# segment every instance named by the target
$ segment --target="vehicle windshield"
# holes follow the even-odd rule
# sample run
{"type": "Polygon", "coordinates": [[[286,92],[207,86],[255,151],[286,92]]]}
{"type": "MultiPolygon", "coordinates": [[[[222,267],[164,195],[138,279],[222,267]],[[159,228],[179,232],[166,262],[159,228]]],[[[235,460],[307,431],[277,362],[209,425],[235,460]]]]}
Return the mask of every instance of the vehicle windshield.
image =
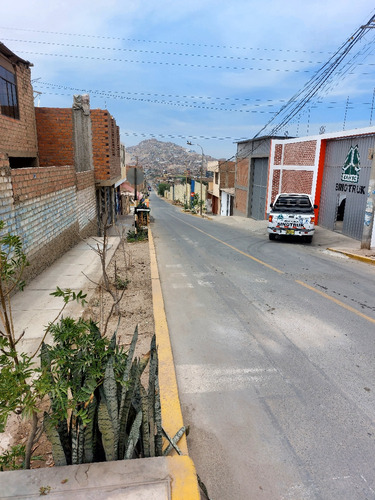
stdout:
{"type": "Polygon", "coordinates": [[[300,195],[302,196],[279,196],[272,208],[272,211],[277,212],[288,212],[309,213],[313,213],[313,207],[311,204],[309,197],[300,195]]]}

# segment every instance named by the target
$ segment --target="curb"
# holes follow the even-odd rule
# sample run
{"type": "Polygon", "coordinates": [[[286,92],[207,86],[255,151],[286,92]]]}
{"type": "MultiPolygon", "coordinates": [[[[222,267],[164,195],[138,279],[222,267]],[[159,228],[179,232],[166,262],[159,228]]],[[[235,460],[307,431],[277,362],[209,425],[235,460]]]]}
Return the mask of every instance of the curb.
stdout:
{"type": "MultiPolygon", "coordinates": [[[[149,226],[148,233],[152,288],[153,306],[155,329],[158,350],[159,366],[159,380],[161,408],[163,427],[169,436],[173,437],[183,426],[183,421],[173,356],[171,345],[158,269],[156,254],[152,233],[149,226]]],[[[186,499],[193,500],[200,498],[197,477],[194,464],[188,456],[188,450],[185,432],[178,444],[183,456],[178,455],[174,449],[168,457],[168,461],[170,473],[176,483],[172,489],[172,500],[186,499]]]]}
{"type": "Polygon", "coordinates": [[[345,255],[350,258],[373,265],[375,265],[375,259],[371,257],[363,256],[354,253],[336,249],[332,248],[327,248],[327,250],[345,255]]]}

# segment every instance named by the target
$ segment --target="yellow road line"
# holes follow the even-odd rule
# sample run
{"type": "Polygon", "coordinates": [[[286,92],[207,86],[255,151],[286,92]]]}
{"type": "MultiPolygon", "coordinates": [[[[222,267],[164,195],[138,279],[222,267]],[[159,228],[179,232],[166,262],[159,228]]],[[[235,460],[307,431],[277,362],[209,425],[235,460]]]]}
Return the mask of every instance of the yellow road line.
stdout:
{"type": "Polygon", "coordinates": [[[333,297],[329,295],[324,292],[317,289],[301,281],[297,280],[296,279],[296,283],[314,292],[331,301],[345,309],[363,318],[370,322],[375,323],[375,319],[372,318],[364,314],[352,307],[333,297]]]}
{"type": "MultiPolygon", "coordinates": [[[[169,436],[173,437],[183,425],[183,421],[173,357],[164,305],[164,303],[159,276],[155,249],[151,229],[148,229],[149,241],[151,272],[153,303],[153,307],[155,326],[155,331],[158,348],[160,393],[162,416],[163,427],[169,436]]],[[[187,443],[185,433],[177,445],[184,455],[188,455],[187,443]]],[[[173,450],[172,455],[177,453],[173,450]]]]}
{"type": "MultiPolygon", "coordinates": [[[[295,280],[296,283],[318,294],[345,309],[370,322],[375,324],[375,319],[371,318],[371,317],[364,314],[356,309],[325,293],[299,280],[295,280]]],[[[264,266],[280,274],[285,274],[284,272],[256,258],[217,238],[191,224],[188,223],[179,218],[172,215],[176,219],[191,227],[226,246],[239,253],[264,266]]]]}
{"type": "Polygon", "coordinates": [[[235,247],[209,234],[193,225],[186,222],[179,218],[172,215],[172,217],[176,218],[178,220],[204,234],[214,240],[219,242],[235,251],[264,266],[280,274],[285,274],[284,272],[270,265],[259,259],[258,259],[251,255],[247,253],[242,251],[235,247]]]}

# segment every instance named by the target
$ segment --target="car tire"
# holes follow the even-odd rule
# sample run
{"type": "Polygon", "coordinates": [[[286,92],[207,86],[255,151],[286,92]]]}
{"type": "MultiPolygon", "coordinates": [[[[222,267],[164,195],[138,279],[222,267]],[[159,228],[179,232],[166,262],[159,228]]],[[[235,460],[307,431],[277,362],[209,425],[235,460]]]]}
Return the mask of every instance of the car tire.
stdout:
{"type": "Polygon", "coordinates": [[[275,234],[271,233],[269,233],[269,240],[275,240],[276,236],[275,234]]]}
{"type": "Polygon", "coordinates": [[[306,236],[305,239],[306,243],[310,243],[308,244],[312,243],[313,236],[309,235],[310,236],[306,236]]]}

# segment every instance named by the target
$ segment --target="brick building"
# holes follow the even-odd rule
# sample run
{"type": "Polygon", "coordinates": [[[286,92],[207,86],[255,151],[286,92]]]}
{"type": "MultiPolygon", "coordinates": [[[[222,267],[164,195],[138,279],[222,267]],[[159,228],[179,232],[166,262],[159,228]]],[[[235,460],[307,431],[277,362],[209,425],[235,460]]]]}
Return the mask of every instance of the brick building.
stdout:
{"type": "MultiPolygon", "coordinates": [[[[375,140],[375,126],[363,129],[325,134],[295,139],[272,140],[269,167],[267,199],[267,208],[277,194],[283,192],[294,192],[310,194],[318,208],[316,212],[318,224],[328,229],[342,233],[357,240],[361,240],[366,222],[374,216],[368,212],[367,204],[370,185],[371,171],[375,166],[374,160],[375,140]]],[[[371,247],[375,246],[375,224],[372,232],[371,247]]]]}
{"type": "Polygon", "coordinates": [[[234,188],[235,182],[235,162],[219,160],[220,161],[214,161],[208,162],[207,170],[213,173],[213,177],[209,184],[207,195],[207,199],[210,205],[210,211],[214,214],[218,214],[226,216],[233,215],[234,196],[235,192],[234,188]]]}
{"type": "Polygon", "coordinates": [[[271,144],[271,140],[278,137],[265,136],[254,139],[237,142],[236,168],[235,177],[235,190],[234,215],[239,215],[260,220],[264,219],[266,215],[266,205],[268,174],[268,168],[271,144]]]}
{"type": "MultiPolygon", "coordinates": [[[[49,265],[82,237],[96,232],[96,207],[94,176],[92,166],[88,165],[81,171],[76,169],[75,156],[78,150],[78,157],[85,157],[81,149],[76,147],[78,141],[71,137],[68,145],[58,143],[64,154],[61,163],[55,163],[49,148],[56,147],[55,141],[59,141],[65,125],[66,116],[59,118],[59,126],[53,136],[53,127],[41,138],[42,154],[37,153],[39,148],[30,67],[31,63],[20,58],[0,42],[0,219],[6,223],[6,230],[21,237],[30,265],[26,270],[26,279],[34,276],[49,265]]],[[[85,110],[82,108],[77,111],[77,131],[84,123],[85,110]]],[[[46,131],[49,124],[45,124],[46,131]]]]}
{"type": "Polygon", "coordinates": [[[120,143],[119,128],[114,119],[107,110],[95,109],[90,111],[88,96],[75,96],[75,102],[72,108],[36,108],[36,118],[38,137],[39,156],[41,165],[53,164],[58,165],[74,164],[77,170],[83,173],[89,171],[95,185],[96,206],[99,218],[106,214],[108,224],[112,225],[119,210],[120,196],[120,185],[123,180],[121,176],[120,143]],[[77,121],[76,112],[82,100],[84,100],[86,108],[85,122],[77,121]]]}

